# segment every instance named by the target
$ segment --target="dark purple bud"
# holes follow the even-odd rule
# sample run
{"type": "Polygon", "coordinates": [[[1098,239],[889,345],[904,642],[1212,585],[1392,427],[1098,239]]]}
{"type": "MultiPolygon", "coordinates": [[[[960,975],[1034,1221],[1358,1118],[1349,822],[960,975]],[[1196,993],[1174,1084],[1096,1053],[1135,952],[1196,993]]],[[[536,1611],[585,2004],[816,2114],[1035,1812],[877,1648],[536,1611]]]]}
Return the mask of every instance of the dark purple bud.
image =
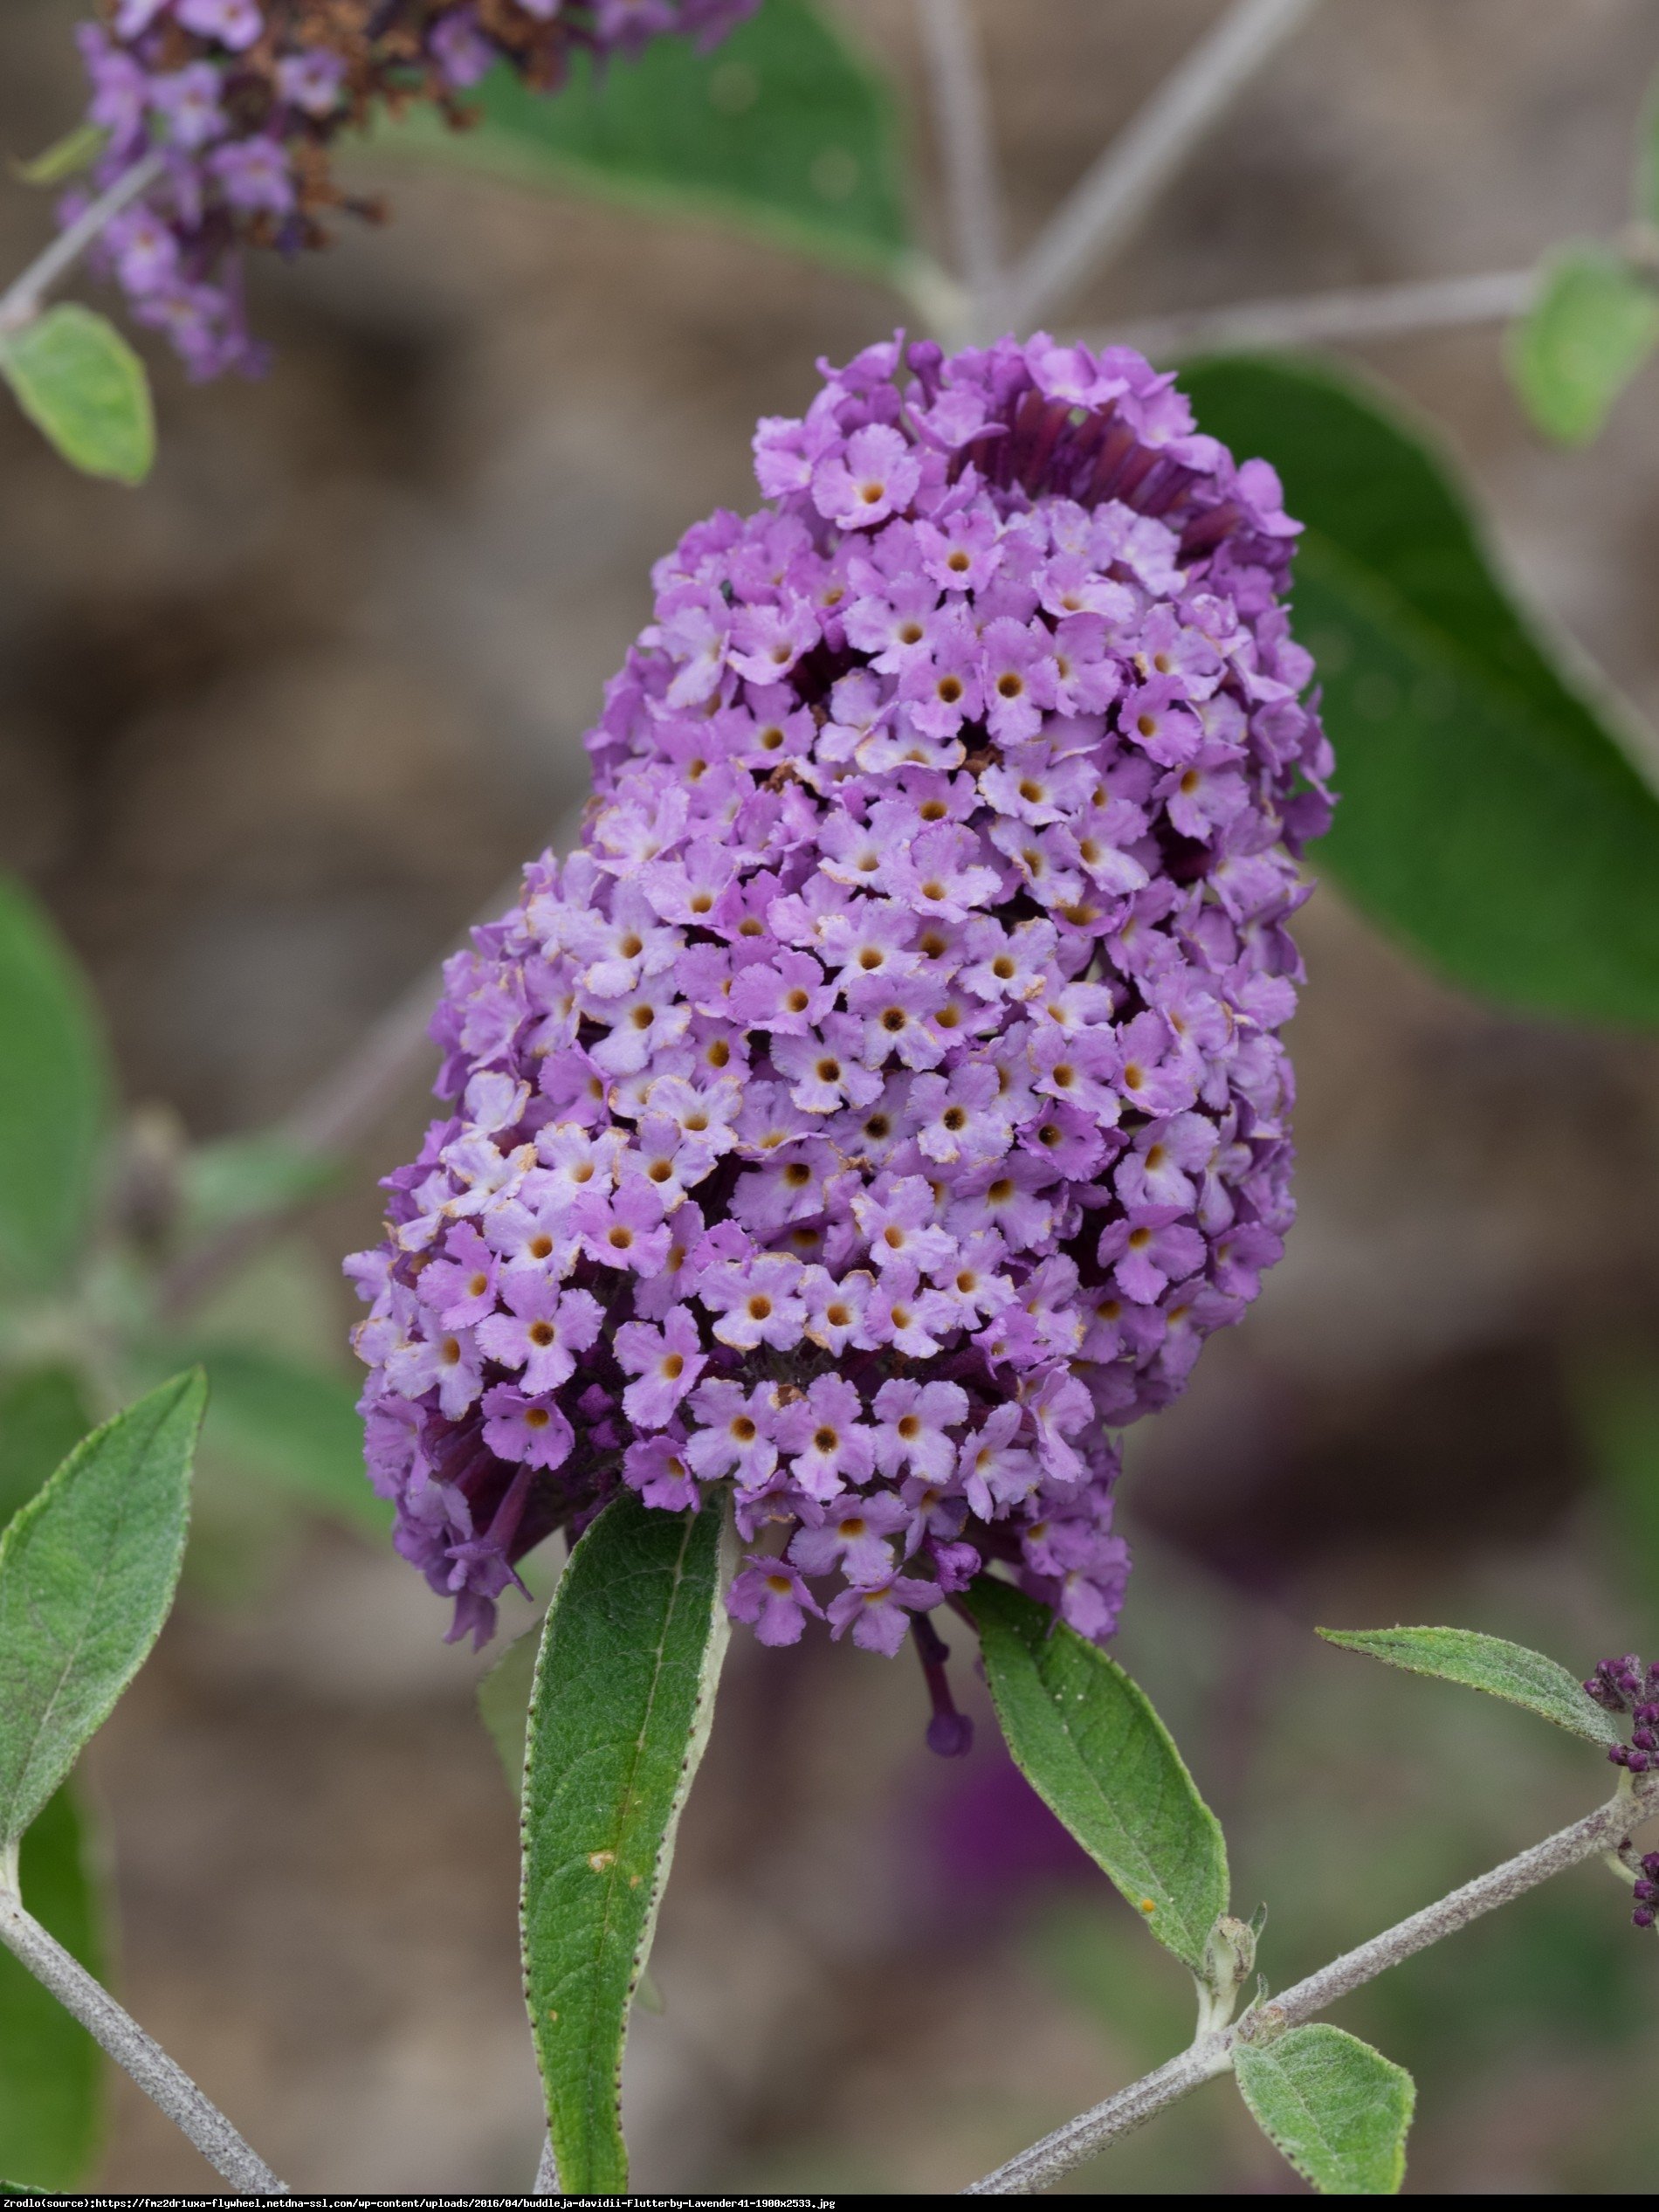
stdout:
{"type": "Polygon", "coordinates": [[[1633,1731],[1632,1742],[1640,1749],[1649,1752],[1659,1749],[1659,1740],[1651,1727],[1641,1726],[1633,1731]]]}
{"type": "Polygon", "coordinates": [[[1659,1852],[1650,1852],[1644,1855],[1641,1861],[1642,1874],[1650,1879],[1659,1880],[1659,1852]]]}
{"type": "Polygon", "coordinates": [[[933,1714],[925,1734],[927,1747],[938,1756],[951,1758],[965,1756],[973,1746],[974,1729],[971,1719],[956,1709],[945,1671],[950,1650],[926,1616],[919,1613],[912,1616],[911,1626],[933,1706],[933,1714]]]}
{"type": "Polygon", "coordinates": [[[1632,1749],[1627,1753],[1624,1763],[1633,1774],[1641,1774],[1649,1771],[1652,1761],[1648,1753],[1641,1749],[1632,1749]]]}
{"type": "Polygon", "coordinates": [[[1647,1928],[1654,1926],[1655,1917],[1654,1912],[1646,1906],[1639,1906],[1632,1912],[1632,1924],[1639,1928],[1647,1928]]]}
{"type": "Polygon", "coordinates": [[[1659,1885],[1650,1880],[1640,1880],[1634,1885],[1633,1896],[1636,1903],[1651,1904],[1659,1898],[1659,1885]]]}
{"type": "Polygon", "coordinates": [[[1607,1755],[1610,1762],[1623,1767],[1629,1766],[1631,1755],[1627,1747],[1622,1744],[1615,1744],[1608,1748],[1607,1755]]]}

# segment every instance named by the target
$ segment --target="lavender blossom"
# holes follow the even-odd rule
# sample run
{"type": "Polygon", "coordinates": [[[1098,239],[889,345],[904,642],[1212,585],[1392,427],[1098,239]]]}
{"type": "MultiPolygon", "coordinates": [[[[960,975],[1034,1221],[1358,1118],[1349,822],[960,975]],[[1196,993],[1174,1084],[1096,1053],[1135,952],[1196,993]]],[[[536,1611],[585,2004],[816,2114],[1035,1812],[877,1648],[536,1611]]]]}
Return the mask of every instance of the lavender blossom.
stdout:
{"type": "MultiPolygon", "coordinates": [[[[944,358],[933,344],[878,344],[826,381],[803,419],[763,421],[754,440],[761,512],[713,514],[655,569],[656,608],[589,735],[596,791],[579,849],[530,864],[518,905],[451,960],[434,1025],[449,1111],[389,1189],[386,1239],[348,1264],[371,1312],[358,1329],[372,1480],[397,1506],[397,1545],[456,1605],[451,1634],[488,1637],[515,1561],[556,1528],[575,1535],[622,1485],[669,1511],[727,1485],[747,1554],[728,1603],[768,1643],[795,1641],[810,1618],[885,1654],[993,1560],[1090,1638],[1112,1632],[1129,1563],[1111,1521],[1119,1430],[1176,1395],[1209,1332],[1239,1320],[1290,1225],[1291,1070],[1279,1040],[1301,970],[1285,923],[1306,894],[1295,856],[1327,823],[1329,756],[1283,603],[1294,536],[1273,471],[1194,431],[1186,400],[1138,355],[1038,339],[944,358]]],[[[919,1641],[942,1750],[964,1747],[932,1630],[919,1641]]]]}
{"type": "MultiPolygon", "coordinates": [[[[141,321],[166,331],[194,377],[263,369],[265,352],[248,334],[242,304],[241,254],[251,245],[290,252],[326,245],[325,216],[334,209],[375,217],[377,206],[346,198],[330,178],[329,150],[342,128],[362,127],[389,102],[429,98],[457,125],[467,119],[458,97],[501,61],[538,89],[553,93],[566,80],[574,52],[635,54],[659,31],[694,32],[710,43],[753,10],[754,0],[489,0],[484,6],[455,0],[100,0],[100,20],[78,34],[93,89],[88,116],[108,137],[93,182],[110,185],[157,142],[169,152],[166,172],[127,219],[164,232],[171,251],[133,254],[112,231],[102,258],[141,321]]],[[[87,201],[79,193],[64,202],[62,219],[72,221],[87,201]]]]}

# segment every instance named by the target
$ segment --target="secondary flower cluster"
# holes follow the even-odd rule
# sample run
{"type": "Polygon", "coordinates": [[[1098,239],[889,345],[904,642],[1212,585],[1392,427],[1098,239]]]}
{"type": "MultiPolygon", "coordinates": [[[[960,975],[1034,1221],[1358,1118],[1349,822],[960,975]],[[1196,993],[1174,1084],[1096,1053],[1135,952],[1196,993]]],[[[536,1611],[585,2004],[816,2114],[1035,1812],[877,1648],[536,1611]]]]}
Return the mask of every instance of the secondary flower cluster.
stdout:
{"type": "MultiPolygon", "coordinates": [[[[719,36],[756,4],[756,0],[100,0],[100,19],[79,34],[93,91],[88,117],[107,137],[94,183],[108,186],[156,142],[165,148],[166,174],[145,198],[108,225],[104,253],[140,320],[167,332],[193,376],[206,378],[232,368],[256,373],[264,357],[245,328],[239,253],[249,244],[293,252],[327,242],[320,217],[333,207],[372,216],[373,206],[345,198],[330,178],[328,149],[343,127],[364,125],[379,107],[427,97],[458,121],[457,97],[502,59],[540,90],[562,84],[574,51],[632,53],[663,31],[719,36]]],[[[78,195],[65,204],[67,221],[86,203],[78,195]]]]}
{"type": "Polygon", "coordinates": [[[1328,818],[1328,756],[1282,603],[1294,534],[1273,472],[1194,433],[1186,400],[1138,355],[1037,340],[943,358],[934,345],[878,344],[826,379],[805,420],[766,420],[754,442],[763,511],[714,514],[655,570],[656,609],[588,738],[597,785],[579,850],[530,865],[519,905],[452,960],[434,1027],[452,1112],[394,1176],[385,1243],[348,1264],[373,1311],[359,1328],[372,1478],[398,1506],[398,1543],[482,1640],[515,1561],[557,1526],[577,1532],[622,1482],[667,1511],[729,1484],[747,1555],[728,1602],[768,1643],[794,1641],[809,1616],[881,1651],[993,1558],[1091,1638],[1112,1631],[1128,1564],[1110,1523],[1117,1428],[1174,1395],[1208,1333],[1242,1314],[1289,1225],[1291,1070],[1276,1032],[1292,1010],[1298,959],[1284,924],[1304,894],[1292,855],[1328,818]]]}
{"type": "Polygon", "coordinates": [[[1608,1751],[1609,1760],[1635,1774],[1659,1770],[1659,1664],[1644,1668],[1637,1655],[1630,1654],[1600,1662],[1583,1686],[1588,1695],[1610,1713],[1632,1715],[1634,1722],[1630,1745],[1614,1745],[1608,1751]]]}

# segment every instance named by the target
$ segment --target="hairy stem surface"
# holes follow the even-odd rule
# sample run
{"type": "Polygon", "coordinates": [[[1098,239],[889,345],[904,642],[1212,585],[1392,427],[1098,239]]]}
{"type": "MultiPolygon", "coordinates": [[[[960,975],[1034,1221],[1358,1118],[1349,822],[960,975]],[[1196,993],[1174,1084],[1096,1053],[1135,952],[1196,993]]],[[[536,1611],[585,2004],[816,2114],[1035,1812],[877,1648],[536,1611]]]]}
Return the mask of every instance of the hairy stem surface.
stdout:
{"type": "Polygon", "coordinates": [[[1633,1788],[1626,1785],[1604,1806],[1316,1971],[1270,2001],[1254,2006],[1231,2028],[1201,2036],[1177,2057],[1058,2129],[969,2187],[965,2194],[1022,2194],[1042,2189],[1200,2085],[1230,2068],[1233,2050],[1239,2042],[1265,2042],[1315,2017],[1331,2004],[1387,1969],[1565,1870],[1607,1850],[1652,1813],[1659,1801],[1659,1777],[1633,1788]]]}
{"type": "Polygon", "coordinates": [[[240,2195],[287,2195],[286,2188],[244,2140],[222,2112],[132,2017],[24,1907],[15,1894],[0,1891],[0,1938],[27,1969],[62,2003],[240,2195]]]}
{"type": "Polygon", "coordinates": [[[28,323],[38,314],[47,293],[72,267],[108,224],[161,176],[164,163],[163,151],[155,148],[127,169],[79,216],[0,296],[0,338],[28,323]]]}

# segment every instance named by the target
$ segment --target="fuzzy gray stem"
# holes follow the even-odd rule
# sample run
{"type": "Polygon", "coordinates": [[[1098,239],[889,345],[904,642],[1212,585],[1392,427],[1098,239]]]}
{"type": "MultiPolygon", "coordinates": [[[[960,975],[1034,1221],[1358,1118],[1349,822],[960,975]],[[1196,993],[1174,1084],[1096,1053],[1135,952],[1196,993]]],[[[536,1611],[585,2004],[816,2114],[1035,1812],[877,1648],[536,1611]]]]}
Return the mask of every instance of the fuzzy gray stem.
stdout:
{"type": "Polygon", "coordinates": [[[533,2188],[533,2194],[539,2196],[556,2196],[562,2194],[550,2132],[545,2139],[533,2188]]]}
{"type": "Polygon", "coordinates": [[[1098,344],[1126,344],[1156,360],[1238,348],[1276,347],[1392,337],[1510,320],[1526,312],[1537,291],[1537,271],[1527,269],[1353,288],[1173,315],[1114,328],[1092,341],[1098,344]]]}
{"type": "Polygon", "coordinates": [[[1040,2140],[965,2190],[965,2194],[1024,2194],[1044,2188],[1160,2110],[1230,2067],[1233,2049],[1240,2041],[1265,2042],[1317,2016],[1333,2002],[1380,1974],[1559,1872],[1605,1851],[1649,1816],[1659,1800],[1659,1777],[1631,1788],[1628,1783],[1604,1806],[1311,1974],[1266,2003],[1254,2006],[1236,2026],[1200,2038],[1177,2057],[1040,2140]]]}
{"type": "Polygon", "coordinates": [[[1211,123],[1270,53],[1309,15],[1317,0],[1239,0],[1215,31],[1181,63],[1077,185],[1010,275],[1003,301],[1003,320],[1016,332],[1029,330],[1124,235],[1148,202],[1173,176],[1211,123]]]}
{"type": "Polygon", "coordinates": [[[998,283],[1001,264],[1000,195],[984,72],[967,0],[920,0],[922,24],[933,86],[934,109],[959,269],[970,293],[970,319],[978,323],[988,313],[998,283]]]}
{"type": "Polygon", "coordinates": [[[114,218],[139,197],[161,176],[165,163],[162,150],[157,147],[145,155],[103,192],[31,264],[0,297],[0,337],[22,327],[35,318],[49,290],[65,275],[114,218]]]}
{"type": "Polygon", "coordinates": [[[87,1972],[29,1914],[15,1894],[0,1891],[0,1938],[27,1969],[69,2010],[240,2195],[287,2195],[287,2188],[251,2148],[217,2106],[87,1972]]]}

